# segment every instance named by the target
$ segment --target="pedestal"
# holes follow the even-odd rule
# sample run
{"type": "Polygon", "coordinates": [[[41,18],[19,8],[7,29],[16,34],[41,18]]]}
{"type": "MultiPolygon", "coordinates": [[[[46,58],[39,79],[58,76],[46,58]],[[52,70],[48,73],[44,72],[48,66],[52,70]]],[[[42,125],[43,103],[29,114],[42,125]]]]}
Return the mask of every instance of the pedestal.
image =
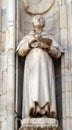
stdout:
{"type": "Polygon", "coordinates": [[[58,126],[58,121],[56,119],[50,118],[26,118],[22,120],[21,123],[22,126],[21,127],[19,130],[44,130],[42,129],[49,130],[57,130],[58,126]]]}

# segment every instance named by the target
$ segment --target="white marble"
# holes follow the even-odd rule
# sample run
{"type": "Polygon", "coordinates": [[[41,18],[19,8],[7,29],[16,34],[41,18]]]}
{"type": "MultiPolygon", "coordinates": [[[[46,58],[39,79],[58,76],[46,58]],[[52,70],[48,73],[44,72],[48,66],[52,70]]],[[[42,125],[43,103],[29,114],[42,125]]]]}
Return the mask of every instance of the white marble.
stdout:
{"type": "MultiPolygon", "coordinates": [[[[0,130],[14,130],[14,105],[15,101],[14,98],[15,89],[14,91],[15,85],[15,74],[14,76],[15,70],[15,38],[16,38],[17,45],[24,35],[25,34],[26,34],[32,29],[31,22],[33,15],[28,15],[24,10],[22,1],[17,0],[17,12],[18,11],[16,15],[17,15],[17,27],[16,27],[19,34],[17,32],[17,36],[15,37],[15,13],[16,9],[15,4],[16,1],[14,0],[0,0],[0,130]]],[[[64,55],[62,55],[61,62],[61,76],[62,100],[62,118],[63,130],[72,130],[72,84],[72,73],[71,75],[72,69],[72,51],[71,53],[72,43],[72,0],[55,0],[55,2],[51,9],[43,15],[45,17],[46,21],[46,27],[43,29],[46,31],[52,33],[52,35],[57,41],[57,42],[61,43],[62,46],[65,50],[64,55]]],[[[59,87],[60,85],[61,84],[58,85],[59,82],[58,82],[56,87],[59,89],[57,91],[59,110],[60,108],[59,102],[61,101],[61,93],[58,95],[60,91],[59,87]]],[[[17,69],[16,74],[17,74],[16,83],[18,80],[18,59],[16,62],[16,67],[17,69]]],[[[18,95],[17,93],[16,100],[17,101],[16,108],[18,105],[18,95]]],[[[60,114],[59,117],[60,122],[61,124],[60,114]]],[[[18,89],[15,90],[18,91],[18,89]]],[[[19,108],[15,109],[18,110],[18,109],[19,108]]]]}
{"type": "Polygon", "coordinates": [[[19,130],[31,129],[35,130],[33,129],[44,129],[51,130],[49,129],[56,130],[57,130],[58,126],[58,121],[56,119],[48,118],[50,119],[46,118],[26,118],[22,120],[21,123],[22,125],[20,129],[19,130]]]}
{"type": "Polygon", "coordinates": [[[46,113],[47,116],[50,117],[56,117],[57,114],[56,109],[55,89],[55,82],[54,67],[52,59],[52,57],[55,58],[59,58],[61,55],[61,48],[59,44],[49,35],[45,32],[43,32],[43,28],[45,24],[45,22],[44,18],[40,15],[36,15],[34,18],[33,16],[32,23],[35,31],[32,31],[23,38],[20,42],[17,48],[17,51],[20,56],[25,56],[26,54],[25,65],[24,71],[23,94],[22,111],[22,118],[23,118],[32,114],[32,116],[36,116],[38,113],[42,115],[46,113]],[[50,108],[50,113],[49,110],[49,106],[50,108]],[[31,48],[32,46],[33,48],[33,49],[31,48]],[[44,50],[47,49],[47,51],[44,50]]]}

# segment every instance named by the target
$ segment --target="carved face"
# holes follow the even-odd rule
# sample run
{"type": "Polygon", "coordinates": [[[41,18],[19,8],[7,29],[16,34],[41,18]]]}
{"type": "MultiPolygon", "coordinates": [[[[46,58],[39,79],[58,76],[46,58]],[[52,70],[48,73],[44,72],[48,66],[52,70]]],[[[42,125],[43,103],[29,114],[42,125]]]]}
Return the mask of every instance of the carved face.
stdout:
{"type": "Polygon", "coordinates": [[[32,22],[34,27],[39,27],[43,28],[45,24],[45,20],[44,19],[41,15],[37,15],[33,17],[32,22]]]}

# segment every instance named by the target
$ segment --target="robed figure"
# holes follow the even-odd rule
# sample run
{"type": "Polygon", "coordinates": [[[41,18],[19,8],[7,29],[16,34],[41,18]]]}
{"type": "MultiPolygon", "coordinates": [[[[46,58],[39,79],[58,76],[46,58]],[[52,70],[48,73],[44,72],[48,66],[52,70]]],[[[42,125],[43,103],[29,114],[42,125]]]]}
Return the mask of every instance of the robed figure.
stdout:
{"type": "Polygon", "coordinates": [[[34,15],[32,22],[34,29],[33,31],[32,31],[22,39],[17,48],[17,51],[20,56],[26,56],[25,59],[24,72],[23,89],[22,109],[22,118],[28,117],[28,116],[32,117],[43,116],[51,117],[55,118],[57,114],[56,108],[56,104],[55,87],[55,82],[54,67],[52,59],[52,57],[55,58],[59,58],[61,55],[61,50],[62,52],[60,45],[47,33],[43,31],[43,28],[45,24],[45,22],[44,18],[40,15],[36,15],[35,17],[34,15]]]}

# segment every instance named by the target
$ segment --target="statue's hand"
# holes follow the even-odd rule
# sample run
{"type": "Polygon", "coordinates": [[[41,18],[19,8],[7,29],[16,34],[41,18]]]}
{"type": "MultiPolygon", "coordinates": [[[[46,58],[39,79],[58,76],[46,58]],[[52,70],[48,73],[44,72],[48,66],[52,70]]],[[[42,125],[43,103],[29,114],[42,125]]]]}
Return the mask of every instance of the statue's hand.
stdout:
{"type": "Polygon", "coordinates": [[[39,45],[40,44],[36,41],[29,45],[30,48],[37,48],[39,45]]]}
{"type": "Polygon", "coordinates": [[[22,43],[18,45],[20,46],[18,46],[16,52],[17,50],[18,55],[23,56],[24,56],[28,53],[30,49],[28,43],[28,42],[23,43],[25,42],[22,43]]]}
{"type": "Polygon", "coordinates": [[[48,52],[50,50],[50,46],[49,46],[45,43],[38,41],[34,42],[29,46],[32,48],[39,48],[44,49],[48,49],[48,52]]]}
{"type": "Polygon", "coordinates": [[[54,58],[59,58],[61,55],[61,53],[59,49],[53,46],[50,47],[50,51],[49,51],[51,56],[54,58]]]}
{"type": "Polygon", "coordinates": [[[52,40],[53,39],[48,38],[45,36],[39,36],[38,39],[40,42],[44,42],[45,43],[49,46],[51,46],[52,40]]]}
{"type": "Polygon", "coordinates": [[[24,56],[29,52],[30,48],[30,46],[28,45],[32,44],[35,40],[34,36],[29,34],[30,35],[26,35],[20,42],[16,50],[16,52],[19,54],[17,55],[24,56]]]}

